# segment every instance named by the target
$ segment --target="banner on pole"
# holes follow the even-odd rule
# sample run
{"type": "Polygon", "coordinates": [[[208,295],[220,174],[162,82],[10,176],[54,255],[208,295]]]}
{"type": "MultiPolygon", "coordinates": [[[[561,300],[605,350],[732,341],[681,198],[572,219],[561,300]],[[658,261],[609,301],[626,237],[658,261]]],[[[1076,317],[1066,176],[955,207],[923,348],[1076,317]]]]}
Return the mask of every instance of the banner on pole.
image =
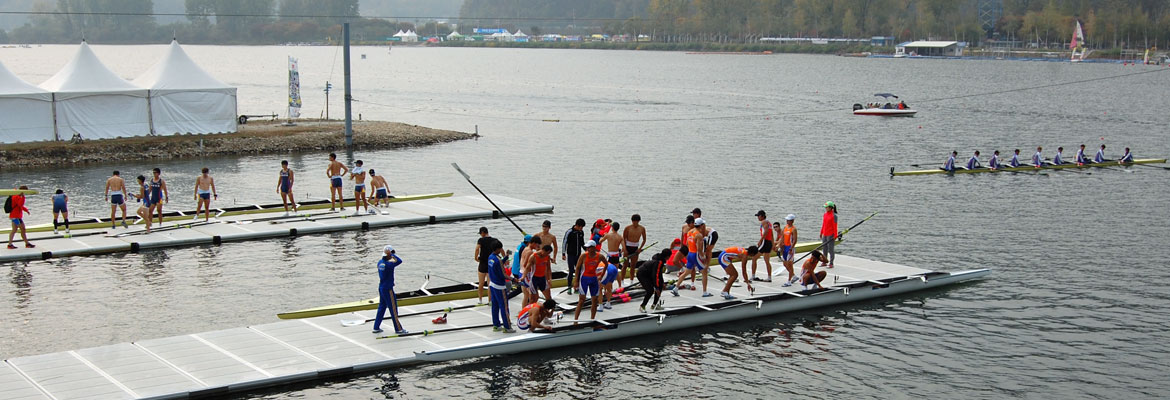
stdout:
{"type": "Polygon", "coordinates": [[[302,101],[300,93],[300,85],[298,67],[298,62],[296,58],[288,57],[289,73],[288,77],[289,93],[289,118],[296,118],[300,116],[300,109],[302,105],[302,101]]]}

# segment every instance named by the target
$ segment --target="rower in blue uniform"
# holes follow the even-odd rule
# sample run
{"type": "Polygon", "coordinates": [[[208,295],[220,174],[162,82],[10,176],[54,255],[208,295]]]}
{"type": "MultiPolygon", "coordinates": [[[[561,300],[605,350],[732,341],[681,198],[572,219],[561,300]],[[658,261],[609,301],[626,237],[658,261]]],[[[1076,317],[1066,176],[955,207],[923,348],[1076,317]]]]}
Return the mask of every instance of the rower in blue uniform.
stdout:
{"type": "Polygon", "coordinates": [[[992,156],[989,161],[988,166],[990,169],[995,170],[999,169],[1001,166],[999,160],[999,151],[995,149],[992,156]]]}
{"type": "Polygon", "coordinates": [[[1036,168],[1040,168],[1044,165],[1043,160],[1042,151],[1042,147],[1038,146],[1036,152],[1032,158],[1032,165],[1036,168]]]}
{"type": "Polygon", "coordinates": [[[1056,154],[1053,158],[1052,163],[1054,165],[1061,165],[1065,164],[1063,161],[1062,157],[1063,147],[1058,147],[1056,154]]]}
{"type": "Polygon", "coordinates": [[[1132,154],[1130,150],[1131,149],[1127,147],[1126,149],[1125,147],[1125,152],[1119,160],[1119,164],[1133,163],[1134,159],[1132,154]]]}
{"type": "Polygon", "coordinates": [[[1016,167],[1020,167],[1021,163],[1019,159],[1020,151],[1020,149],[1014,149],[1014,154],[1009,162],[1009,166],[1014,168],[1016,167]]]}
{"type": "Polygon", "coordinates": [[[979,160],[980,151],[976,150],[971,158],[967,161],[966,165],[966,169],[970,170],[982,168],[981,167],[979,160]]]}
{"type": "Polygon", "coordinates": [[[1086,145],[1082,144],[1077,152],[1076,157],[1076,161],[1075,159],[1077,165],[1084,165],[1090,163],[1089,159],[1084,153],[1086,145]]]}
{"type": "Polygon", "coordinates": [[[1094,162],[1097,163],[1101,163],[1109,161],[1110,160],[1105,159],[1104,150],[1105,152],[1106,147],[1105,145],[1101,145],[1100,149],[1099,149],[1094,158],[1094,162]]]}
{"type": "Polygon", "coordinates": [[[384,248],[384,256],[378,261],[377,266],[380,281],[379,286],[379,305],[374,322],[373,333],[377,334],[383,332],[380,328],[381,323],[387,310],[391,312],[391,317],[395,331],[399,335],[407,333],[399,321],[396,295],[394,291],[394,270],[403,262],[396,254],[392,246],[386,245],[384,248]]]}
{"type": "Polygon", "coordinates": [[[941,169],[948,172],[955,172],[955,158],[957,155],[957,151],[953,151],[952,154],[944,164],[944,165],[941,169]]]}

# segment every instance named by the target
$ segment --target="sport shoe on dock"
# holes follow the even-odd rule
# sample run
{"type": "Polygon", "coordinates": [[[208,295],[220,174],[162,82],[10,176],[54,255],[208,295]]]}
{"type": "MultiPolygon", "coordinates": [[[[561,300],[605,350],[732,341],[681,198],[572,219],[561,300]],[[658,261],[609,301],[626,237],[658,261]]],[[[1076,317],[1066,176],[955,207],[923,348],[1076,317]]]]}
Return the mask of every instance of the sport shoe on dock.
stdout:
{"type": "Polygon", "coordinates": [[[493,332],[498,332],[502,331],[502,328],[498,326],[494,326],[496,327],[493,327],[493,332]]]}
{"type": "Polygon", "coordinates": [[[639,312],[643,313],[647,313],[645,306],[639,306],[639,312]]]}
{"type": "Polygon", "coordinates": [[[676,297],[680,296],[677,287],[675,287],[671,289],[671,291],[672,295],[676,297]]]}
{"type": "Polygon", "coordinates": [[[502,331],[505,333],[509,333],[508,334],[517,332],[514,329],[510,328],[506,328],[502,331]]]}
{"type": "Polygon", "coordinates": [[[735,297],[726,292],[722,292],[721,295],[725,300],[732,300],[736,299],[735,297]]]}
{"type": "Polygon", "coordinates": [[[374,334],[378,334],[383,332],[383,330],[381,329],[373,329],[372,332],[374,334]]]}
{"type": "Polygon", "coordinates": [[[408,333],[410,332],[404,329],[403,329],[401,330],[397,330],[396,333],[398,335],[403,335],[408,333]]]}
{"type": "Polygon", "coordinates": [[[702,297],[711,297],[714,295],[709,292],[704,292],[702,295],[702,297]]]}
{"type": "Polygon", "coordinates": [[[612,309],[611,303],[609,302],[607,302],[603,304],[603,308],[606,309],[612,309]]]}

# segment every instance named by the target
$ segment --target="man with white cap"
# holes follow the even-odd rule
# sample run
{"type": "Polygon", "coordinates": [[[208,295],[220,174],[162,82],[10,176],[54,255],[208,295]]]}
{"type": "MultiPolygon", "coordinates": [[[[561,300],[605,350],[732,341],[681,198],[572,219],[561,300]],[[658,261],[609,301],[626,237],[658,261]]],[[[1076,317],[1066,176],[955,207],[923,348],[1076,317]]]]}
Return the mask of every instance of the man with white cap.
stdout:
{"type": "Polygon", "coordinates": [[[780,257],[788,274],[787,282],[782,286],[789,286],[798,278],[794,271],[794,247],[798,240],[797,230],[794,225],[794,221],[796,217],[794,214],[790,214],[785,217],[786,223],[781,229],[777,223],[777,229],[780,242],[780,257]]]}
{"type": "MultiPolygon", "coordinates": [[[[705,239],[706,233],[706,224],[704,218],[696,218],[694,222],[695,227],[691,231],[687,232],[683,239],[684,244],[689,250],[685,267],[681,272],[672,293],[677,296],[679,286],[683,284],[684,280],[689,276],[693,281],[697,273],[705,271],[708,260],[710,256],[705,239]]],[[[704,293],[706,297],[711,295],[706,291],[706,286],[704,283],[704,293]]]]}
{"type": "Polygon", "coordinates": [[[373,333],[377,334],[383,332],[380,326],[386,311],[389,309],[395,332],[400,335],[408,332],[402,326],[398,318],[397,302],[395,293],[393,289],[394,285],[394,271],[396,267],[400,265],[402,261],[395,253],[394,248],[390,245],[384,246],[384,255],[377,264],[380,279],[379,290],[379,296],[380,302],[374,322],[373,333]]]}
{"type": "MultiPolygon", "coordinates": [[[[770,282],[772,273],[772,266],[770,260],[774,247],[774,233],[771,222],[767,220],[766,212],[760,209],[755,215],[760,223],[759,227],[760,237],[756,245],[759,251],[759,255],[763,257],[767,272],[768,281],[770,282]]],[[[751,280],[760,280],[756,277],[757,265],[757,258],[752,258],[751,280]]]]}
{"type": "Polygon", "coordinates": [[[605,260],[603,255],[597,251],[597,243],[591,239],[585,243],[585,252],[579,258],[576,271],[577,275],[575,280],[578,284],[579,298],[574,315],[574,319],[579,319],[583,304],[585,303],[587,294],[589,295],[591,306],[591,312],[590,319],[596,319],[599,303],[600,283],[598,278],[600,270],[607,267],[605,260]]]}

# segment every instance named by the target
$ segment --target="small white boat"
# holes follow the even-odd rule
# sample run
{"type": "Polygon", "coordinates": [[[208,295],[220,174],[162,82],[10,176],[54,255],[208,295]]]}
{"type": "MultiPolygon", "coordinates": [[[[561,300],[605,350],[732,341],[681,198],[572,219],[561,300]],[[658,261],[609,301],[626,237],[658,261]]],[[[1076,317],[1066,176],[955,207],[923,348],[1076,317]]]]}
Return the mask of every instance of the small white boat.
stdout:
{"type": "Polygon", "coordinates": [[[912,117],[918,112],[910,108],[903,102],[894,103],[890,101],[890,98],[897,99],[899,97],[891,93],[878,93],[874,95],[883,98],[883,100],[875,103],[869,103],[864,105],[859,103],[853,104],[853,111],[854,115],[884,116],[889,117],[912,117]]]}

